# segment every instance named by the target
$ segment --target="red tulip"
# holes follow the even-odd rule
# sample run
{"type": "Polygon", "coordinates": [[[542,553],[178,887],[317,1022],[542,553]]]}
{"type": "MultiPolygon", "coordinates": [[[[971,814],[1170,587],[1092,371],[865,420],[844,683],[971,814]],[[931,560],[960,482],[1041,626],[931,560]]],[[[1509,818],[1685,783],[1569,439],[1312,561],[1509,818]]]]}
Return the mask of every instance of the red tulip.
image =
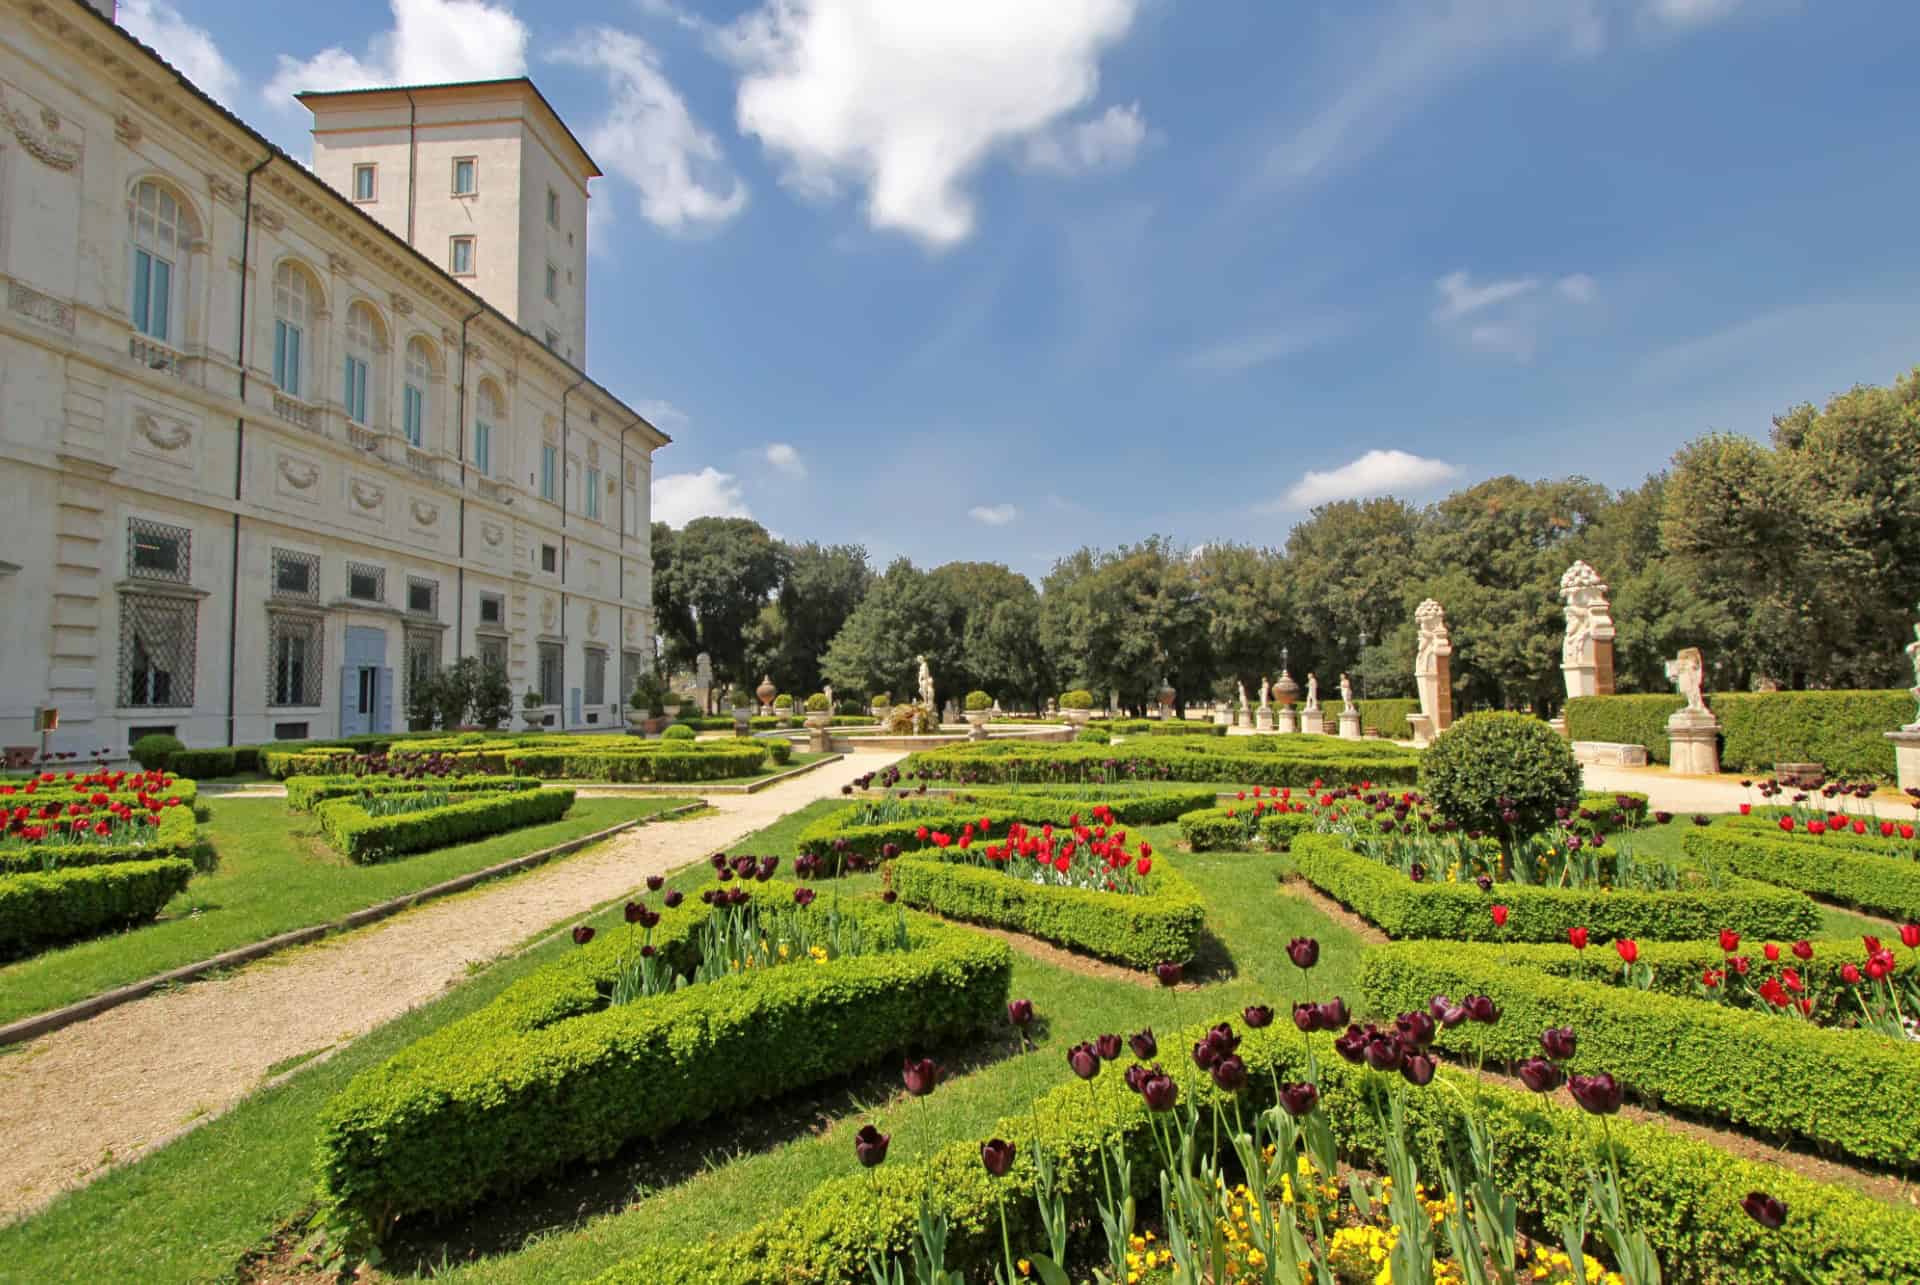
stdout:
{"type": "Polygon", "coordinates": [[[1789,833],[1795,829],[1795,822],[1793,817],[1789,816],[1781,816],[1778,821],[1779,828],[1789,833]]]}
{"type": "Polygon", "coordinates": [[[1504,927],[1508,918],[1508,907],[1503,904],[1496,904],[1491,907],[1491,916],[1496,927],[1504,927]]]}
{"type": "Polygon", "coordinates": [[[1920,924],[1909,923],[1901,926],[1899,930],[1899,934],[1903,945],[1911,949],[1920,949],[1920,924]]]}
{"type": "Polygon", "coordinates": [[[1568,931],[1569,942],[1575,950],[1583,950],[1587,947],[1589,938],[1589,930],[1585,927],[1572,927],[1568,931]]]}
{"type": "Polygon", "coordinates": [[[1769,962],[1777,962],[1780,957],[1780,950],[1777,944],[1769,942],[1763,946],[1763,954],[1769,962]]]}
{"type": "Polygon", "coordinates": [[[1637,942],[1633,939],[1622,938],[1614,943],[1617,952],[1621,960],[1628,965],[1637,961],[1638,955],[1637,942]]]}
{"type": "Polygon", "coordinates": [[[1861,980],[1861,973],[1859,968],[1851,963],[1846,963],[1841,970],[1843,981],[1850,985],[1858,985],[1861,980]]]}
{"type": "Polygon", "coordinates": [[[1721,929],[1719,933],[1719,942],[1723,953],[1730,954],[1737,950],[1741,938],[1739,933],[1729,929],[1721,929]]]}

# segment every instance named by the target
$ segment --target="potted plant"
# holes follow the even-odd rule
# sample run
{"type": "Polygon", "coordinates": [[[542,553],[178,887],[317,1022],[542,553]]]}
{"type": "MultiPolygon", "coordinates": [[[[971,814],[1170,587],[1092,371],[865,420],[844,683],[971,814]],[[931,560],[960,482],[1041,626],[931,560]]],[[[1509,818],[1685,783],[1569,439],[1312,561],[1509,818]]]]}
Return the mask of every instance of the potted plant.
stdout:
{"type": "Polygon", "coordinates": [[[976,728],[984,727],[990,717],[993,699],[987,692],[976,690],[967,695],[964,702],[965,718],[970,725],[976,728]]]}
{"type": "Polygon", "coordinates": [[[871,703],[871,712],[873,716],[880,719],[884,722],[891,704],[890,693],[884,691],[874,694],[871,703]]]}
{"type": "Polygon", "coordinates": [[[735,734],[743,736],[750,734],[753,711],[748,693],[742,689],[729,687],[725,695],[725,703],[730,710],[734,724],[735,734]]]}
{"type": "Polygon", "coordinates": [[[833,714],[827,698],[824,693],[814,693],[806,698],[805,703],[806,714],[805,725],[810,728],[831,727],[833,714]]]}
{"type": "Polygon", "coordinates": [[[544,726],[544,695],[530,686],[522,695],[520,714],[525,727],[530,730],[544,726]]]}
{"type": "Polygon", "coordinates": [[[1083,726],[1090,720],[1093,703],[1093,694],[1085,689],[1074,689],[1061,694],[1059,701],[1059,706],[1063,716],[1070,725],[1077,727],[1083,726]]]}

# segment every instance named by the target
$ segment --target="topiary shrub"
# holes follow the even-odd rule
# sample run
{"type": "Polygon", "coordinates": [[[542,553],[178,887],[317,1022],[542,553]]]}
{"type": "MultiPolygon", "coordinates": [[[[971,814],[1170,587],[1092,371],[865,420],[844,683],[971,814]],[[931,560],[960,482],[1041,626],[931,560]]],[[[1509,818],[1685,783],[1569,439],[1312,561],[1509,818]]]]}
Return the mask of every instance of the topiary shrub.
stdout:
{"type": "Polygon", "coordinates": [[[794,702],[793,697],[789,694],[782,693],[775,697],[774,708],[784,710],[792,708],[794,702]]]}
{"type": "Polygon", "coordinates": [[[1074,739],[1077,743],[1105,745],[1110,744],[1110,734],[1105,730],[1090,728],[1084,728],[1076,734],[1074,739]]]}
{"type": "Polygon", "coordinates": [[[674,724],[665,729],[662,734],[662,740],[679,741],[692,741],[696,739],[696,734],[693,728],[684,724],[674,724]]]}
{"type": "Polygon", "coordinates": [[[1074,689],[1061,694],[1058,703],[1062,709],[1077,710],[1088,710],[1092,708],[1094,703],[1092,693],[1085,689],[1074,689]]]}
{"type": "Polygon", "coordinates": [[[765,742],[766,752],[772,764],[777,767],[790,764],[793,752],[793,747],[791,743],[783,739],[775,738],[765,742]]]}
{"type": "Polygon", "coordinates": [[[1577,806],[1583,777],[1569,743],[1544,722],[1525,713],[1484,712],[1466,715],[1444,731],[1424,753],[1419,766],[1419,786],[1442,815],[1466,828],[1503,832],[1510,828],[1527,833],[1547,829],[1555,820],[1555,808],[1577,806]]]}
{"type": "Polygon", "coordinates": [[[147,771],[165,768],[171,755],[186,748],[181,740],[174,736],[162,733],[155,733],[140,737],[132,744],[130,755],[147,771]]]}
{"type": "Polygon", "coordinates": [[[829,712],[829,702],[824,693],[815,693],[806,697],[805,706],[807,711],[815,713],[829,712]]]}
{"type": "Polygon", "coordinates": [[[964,703],[966,711],[976,713],[989,710],[993,703],[992,697],[984,691],[976,690],[967,695],[964,703]]]}

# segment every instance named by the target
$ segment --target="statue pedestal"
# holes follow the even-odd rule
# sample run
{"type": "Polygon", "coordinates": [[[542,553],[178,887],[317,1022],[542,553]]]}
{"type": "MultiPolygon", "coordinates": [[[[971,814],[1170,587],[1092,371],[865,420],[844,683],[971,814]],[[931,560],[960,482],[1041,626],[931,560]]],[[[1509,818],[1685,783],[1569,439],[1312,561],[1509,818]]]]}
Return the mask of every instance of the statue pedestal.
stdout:
{"type": "Polygon", "coordinates": [[[1214,710],[1213,721],[1216,725],[1232,727],[1234,720],[1234,715],[1232,709],[1226,706],[1219,706],[1214,710]]]}
{"type": "Polygon", "coordinates": [[[1301,715],[1301,731],[1307,734],[1324,735],[1326,730],[1324,710],[1320,709],[1304,710],[1301,715]]]}
{"type": "Polygon", "coordinates": [[[1277,731],[1283,734],[1295,734],[1299,732],[1299,725],[1298,714],[1293,706],[1282,706],[1278,712],[1277,731]]]}
{"type": "Polygon", "coordinates": [[[1357,709],[1342,709],[1338,717],[1338,736],[1343,739],[1362,739],[1362,717],[1357,709]]]}
{"type": "Polygon", "coordinates": [[[1423,714],[1411,714],[1406,717],[1412,730],[1414,746],[1423,748],[1431,744],[1435,735],[1433,717],[1423,714]]]}
{"type": "Polygon", "coordinates": [[[1677,775],[1716,775],[1719,771],[1718,739],[1720,728],[1717,718],[1709,711],[1693,711],[1682,709],[1668,719],[1667,727],[1670,743],[1670,771],[1677,775]]]}
{"type": "Polygon", "coordinates": [[[1564,738],[1568,736],[1565,716],[1561,715],[1549,720],[1549,726],[1557,733],[1564,738]]]}
{"type": "Polygon", "coordinates": [[[1895,747],[1897,780],[1899,788],[1905,791],[1920,788],[1920,724],[1914,724],[1897,731],[1885,734],[1895,747]]]}
{"type": "Polygon", "coordinates": [[[1272,732],[1275,726],[1273,711],[1269,708],[1261,708],[1255,714],[1255,727],[1257,732],[1272,732]]]}
{"type": "Polygon", "coordinates": [[[809,732],[809,752],[818,754],[831,753],[831,727],[810,727],[809,732]]]}

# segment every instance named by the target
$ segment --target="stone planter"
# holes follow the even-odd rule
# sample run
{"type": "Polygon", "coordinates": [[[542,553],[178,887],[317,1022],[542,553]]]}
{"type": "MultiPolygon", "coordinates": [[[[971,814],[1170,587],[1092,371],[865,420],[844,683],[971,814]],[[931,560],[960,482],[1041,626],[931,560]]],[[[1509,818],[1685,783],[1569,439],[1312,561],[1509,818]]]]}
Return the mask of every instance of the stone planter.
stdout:
{"type": "Polygon", "coordinates": [[[983,741],[987,739],[987,725],[991,715],[988,711],[970,711],[965,714],[965,720],[969,726],[969,736],[970,740],[983,741]]]}
{"type": "Polygon", "coordinates": [[[648,723],[652,720],[653,716],[650,710],[635,708],[628,708],[626,718],[630,728],[637,732],[644,732],[648,723]]]}
{"type": "Polygon", "coordinates": [[[830,711],[813,711],[807,713],[804,719],[805,726],[811,729],[831,727],[833,715],[830,711]]]}
{"type": "Polygon", "coordinates": [[[1085,709],[1063,709],[1060,714],[1068,724],[1076,728],[1083,727],[1091,720],[1092,711],[1085,709]]]}

